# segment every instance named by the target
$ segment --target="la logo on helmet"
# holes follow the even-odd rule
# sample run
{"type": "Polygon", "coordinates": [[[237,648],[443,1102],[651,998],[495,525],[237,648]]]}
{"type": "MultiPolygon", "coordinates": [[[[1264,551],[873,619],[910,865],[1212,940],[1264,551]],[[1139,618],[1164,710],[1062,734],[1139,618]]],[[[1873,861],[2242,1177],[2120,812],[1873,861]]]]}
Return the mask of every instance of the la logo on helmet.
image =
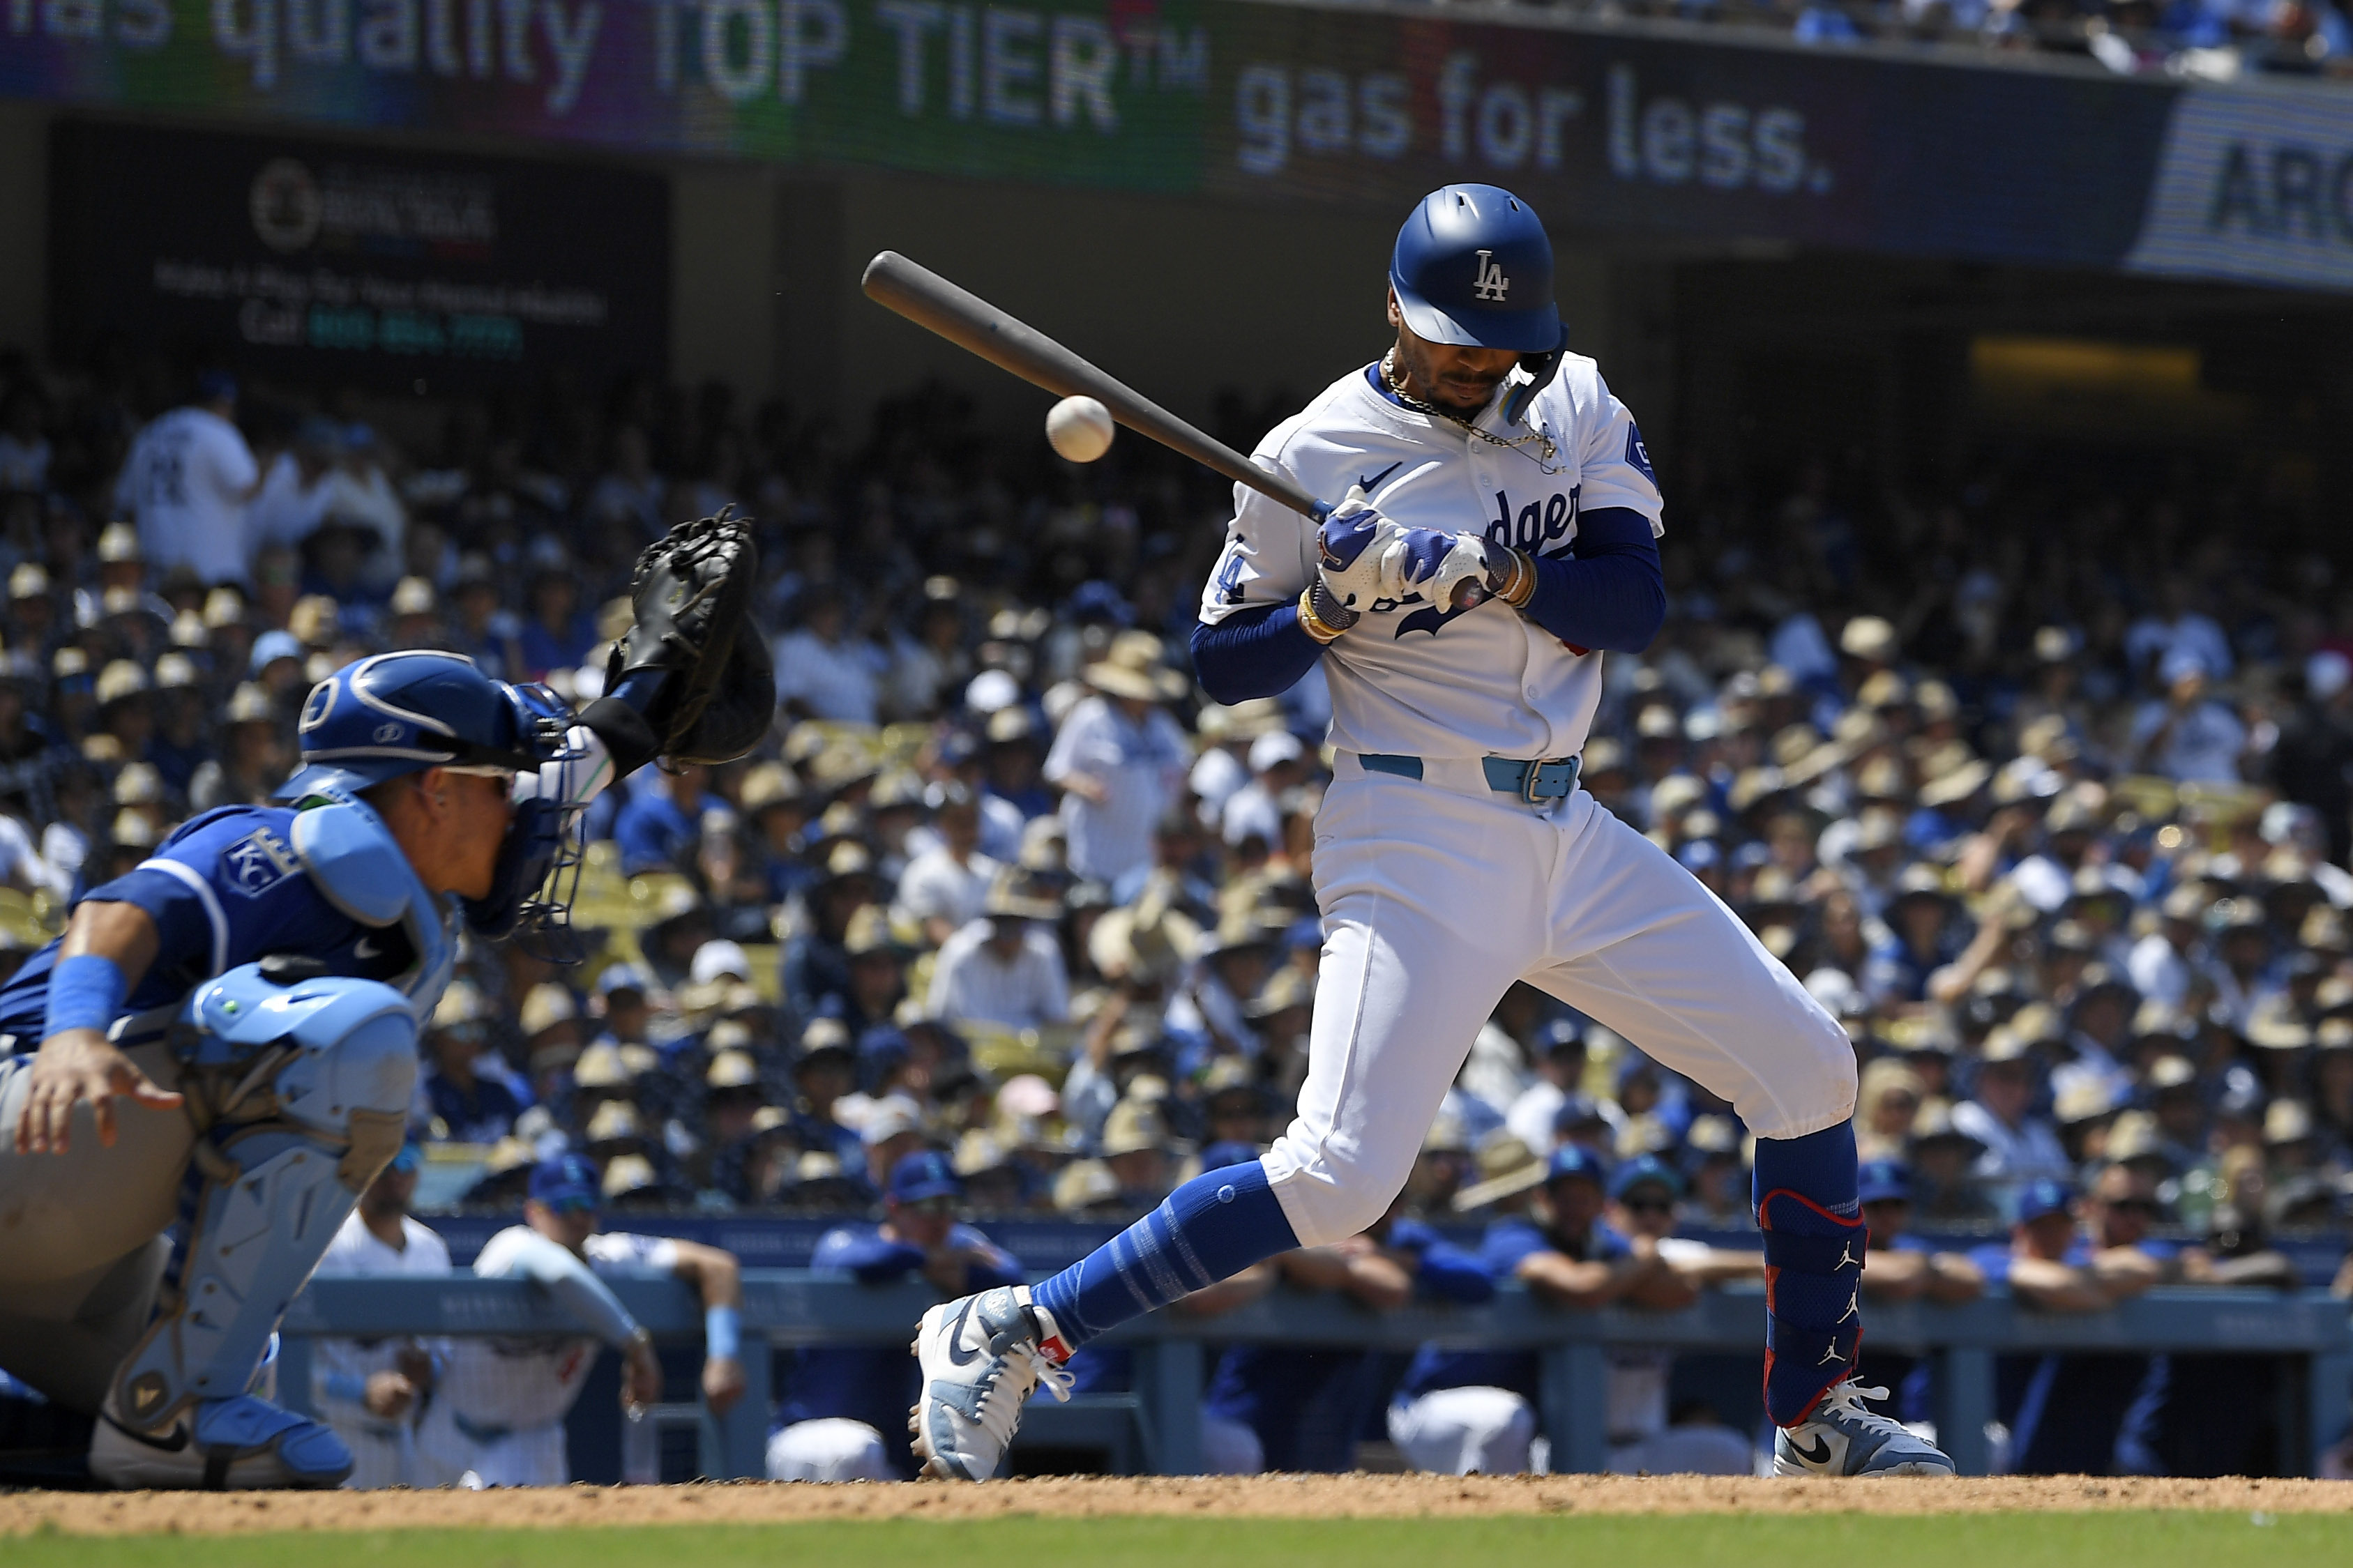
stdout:
{"type": "Polygon", "coordinates": [[[1482,249],[1475,253],[1479,258],[1474,285],[1475,297],[1482,300],[1504,301],[1511,282],[1494,260],[1491,250],[1482,249]]]}

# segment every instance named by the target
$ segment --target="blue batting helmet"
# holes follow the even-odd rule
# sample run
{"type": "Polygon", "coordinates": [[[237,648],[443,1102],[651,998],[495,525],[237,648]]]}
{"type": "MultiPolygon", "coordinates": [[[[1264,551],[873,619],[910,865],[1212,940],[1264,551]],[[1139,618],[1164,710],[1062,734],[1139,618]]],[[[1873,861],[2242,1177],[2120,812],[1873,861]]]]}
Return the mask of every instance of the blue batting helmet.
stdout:
{"type": "Polygon", "coordinates": [[[1417,336],[1436,343],[1504,349],[1532,354],[1552,354],[1563,346],[1563,327],[1555,303],[1553,251],[1539,218],[1525,202],[1497,186],[1456,184],[1425,196],[1399,230],[1388,279],[1407,324],[1417,336]]]}
{"type": "Polygon", "coordinates": [[[355,792],[396,777],[437,766],[490,773],[532,772],[554,757],[561,721],[543,712],[518,689],[486,676],[469,658],[447,652],[406,651],[364,658],[314,686],[304,705],[300,724],[301,767],[276,793],[279,799],[294,800],[332,788],[355,792]]]}

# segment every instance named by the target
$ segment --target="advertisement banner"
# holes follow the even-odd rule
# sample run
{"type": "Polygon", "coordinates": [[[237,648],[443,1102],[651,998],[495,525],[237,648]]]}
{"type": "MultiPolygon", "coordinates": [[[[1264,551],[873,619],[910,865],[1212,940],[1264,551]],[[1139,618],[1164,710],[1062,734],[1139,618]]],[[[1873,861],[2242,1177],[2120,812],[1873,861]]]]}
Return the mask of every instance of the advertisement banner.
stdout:
{"type": "Polygon", "coordinates": [[[2341,111],[2306,93],[2210,94],[2063,67],[1995,67],[1962,51],[1916,56],[1700,37],[1695,31],[1462,19],[1460,12],[1221,0],[1110,0],[986,5],[977,0],[0,0],[0,93],[69,102],[684,153],[1395,211],[1449,179],[1511,184],[1564,233],[1767,241],[1934,256],[2113,268],[2139,244],[2154,269],[2326,282],[2295,242],[2236,246],[2249,226],[2185,247],[2181,219],[2147,211],[2164,158],[2163,215],[2192,211],[2223,121],[2249,113],[2268,147],[2341,111]]]}
{"type": "Polygon", "coordinates": [[[2183,93],[2169,127],[2144,226],[2124,266],[2134,271],[2353,289],[2353,94],[2322,89],[2294,92],[2201,89],[2183,93]]]}
{"type": "Polygon", "coordinates": [[[240,363],[375,385],[466,384],[524,363],[540,370],[666,365],[669,254],[668,187],[659,177],[626,171],[318,142],[291,137],[213,134],[69,121],[57,126],[52,152],[52,317],[57,343],[72,353],[109,331],[174,348],[237,344],[240,363]]]}

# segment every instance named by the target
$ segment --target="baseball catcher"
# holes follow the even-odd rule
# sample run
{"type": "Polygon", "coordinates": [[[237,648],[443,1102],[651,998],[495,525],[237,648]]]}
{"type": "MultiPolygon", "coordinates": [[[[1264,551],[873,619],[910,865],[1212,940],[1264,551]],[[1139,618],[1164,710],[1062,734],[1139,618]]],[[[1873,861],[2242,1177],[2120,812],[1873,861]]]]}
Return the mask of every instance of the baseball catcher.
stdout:
{"type": "Polygon", "coordinates": [[[300,719],[301,764],[269,807],[225,806],[188,820],[134,870],[90,892],[0,996],[0,1365],[62,1407],[97,1417],[88,1459],[94,1479],[121,1488],[314,1488],[338,1485],[353,1459],[330,1428],[269,1404],[266,1357],[279,1320],[366,1184],[400,1148],[417,1072],[416,1039],[450,978],[461,921],[483,938],[561,938],[576,875],[578,813],[606,784],[655,759],[730,761],[756,744],[774,710],[773,670],[747,609],[757,554],[744,522],[724,515],[676,527],[639,558],[631,588],[635,623],[611,653],[606,693],[576,715],[548,689],[491,680],[464,658],[444,652],[392,652],[356,661],[311,689],[300,719]]]}

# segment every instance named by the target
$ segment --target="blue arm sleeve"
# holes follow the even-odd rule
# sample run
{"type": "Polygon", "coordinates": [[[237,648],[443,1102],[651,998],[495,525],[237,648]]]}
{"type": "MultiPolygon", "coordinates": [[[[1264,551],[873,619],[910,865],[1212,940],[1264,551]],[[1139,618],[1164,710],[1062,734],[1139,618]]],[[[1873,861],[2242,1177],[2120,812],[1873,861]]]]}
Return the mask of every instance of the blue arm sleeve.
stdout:
{"type": "Polygon", "coordinates": [[[1219,703],[1230,705],[1255,698],[1277,696],[1297,682],[1314,663],[1324,648],[1300,626],[1296,603],[1240,609],[1217,624],[1198,623],[1190,634],[1197,675],[1204,689],[1219,703]]]}
{"type": "Polygon", "coordinates": [[[583,1262],[560,1245],[541,1236],[517,1249],[512,1266],[512,1274],[533,1280],[547,1289],[560,1304],[595,1335],[616,1348],[625,1346],[638,1331],[637,1323],[607,1285],[583,1262]]]}
{"type": "Polygon", "coordinates": [[[1524,613],[1537,625],[1566,642],[1581,648],[1639,652],[1650,646],[1664,620],[1665,595],[1660,559],[1649,520],[1632,509],[1605,508],[1580,515],[1573,558],[1535,561],[1537,583],[1524,613]]]}

